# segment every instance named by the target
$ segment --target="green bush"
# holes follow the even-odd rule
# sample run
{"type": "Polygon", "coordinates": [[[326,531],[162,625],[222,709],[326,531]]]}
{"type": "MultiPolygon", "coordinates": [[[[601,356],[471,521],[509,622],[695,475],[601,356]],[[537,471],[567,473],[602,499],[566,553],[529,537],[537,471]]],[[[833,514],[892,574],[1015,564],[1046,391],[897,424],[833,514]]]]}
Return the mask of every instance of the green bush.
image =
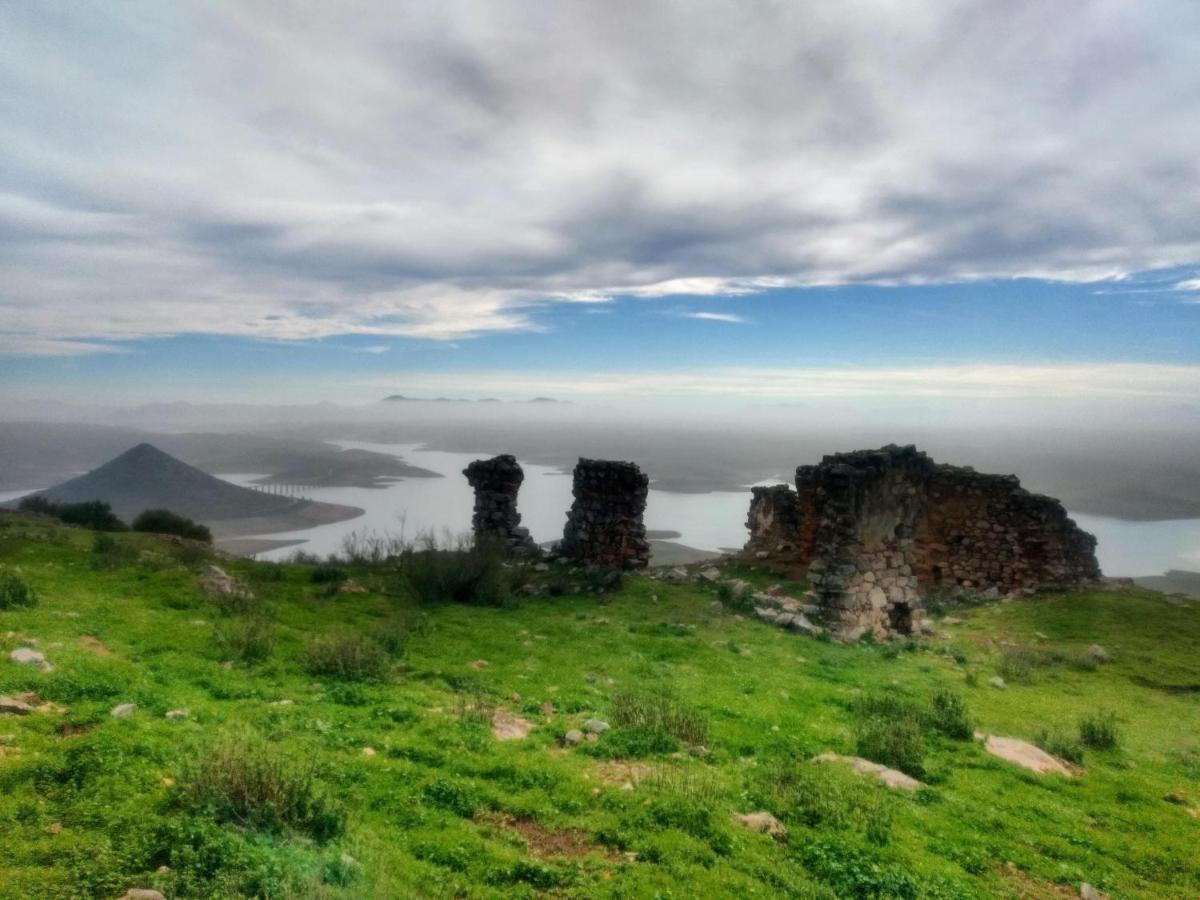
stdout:
{"type": "Polygon", "coordinates": [[[33,590],[15,573],[5,570],[0,570],[0,610],[36,606],[38,598],[33,590]]]}
{"type": "Polygon", "coordinates": [[[270,655],[275,641],[275,627],[273,622],[265,616],[253,615],[228,620],[218,623],[214,628],[214,641],[227,658],[244,663],[255,663],[265,661],[270,655]]]}
{"type": "Polygon", "coordinates": [[[179,795],[183,803],[192,810],[241,827],[272,833],[293,829],[321,841],[337,836],[345,827],[345,813],[321,788],[314,767],[260,739],[244,736],[233,736],[221,739],[201,755],[181,777],[179,795]]]}
{"type": "Polygon", "coordinates": [[[340,584],[348,579],[348,573],[343,569],[335,565],[324,563],[316,566],[310,574],[310,581],[315,584],[340,584]]]}
{"type": "Polygon", "coordinates": [[[927,722],[931,728],[950,738],[958,740],[970,740],[974,733],[974,726],[965,702],[961,695],[947,689],[943,689],[936,692],[931,699],[930,707],[926,717],[927,722]]]}
{"type": "Polygon", "coordinates": [[[23,498],[18,507],[24,511],[50,515],[65,523],[99,531],[124,531],[129,529],[113,512],[109,503],[97,500],[74,503],[59,503],[40,496],[23,498]]]}
{"type": "Polygon", "coordinates": [[[384,680],[392,667],[389,655],[379,643],[370,637],[354,633],[319,637],[309,642],[303,660],[303,668],[313,676],[340,678],[350,680],[384,680]]]}
{"type": "Polygon", "coordinates": [[[789,759],[768,764],[752,773],[749,793],[758,806],[771,810],[786,822],[813,828],[824,827],[857,831],[865,834],[871,842],[880,845],[888,843],[893,819],[894,805],[887,791],[849,771],[833,766],[819,766],[789,759]]]}
{"type": "Polygon", "coordinates": [[[1120,737],[1115,715],[1112,711],[1099,711],[1084,716],[1079,722],[1079,732],[1080,742],[1083,746],[1095,749],[1114,749],[1120,744],[1120,737]]]}
{"type": "Polygon", "coordinates": [[[856,751],[861,757],[900,770],[916,778],[924,778],[924,742],[921,730],[922,710],[913,703],[891,694],[862,697],[852,705],[856,751]]]}
{"type": "Polygon", "coordinates": [[[133,520],[132,530],[139,532],[174,535],[184,538],[208,543],[212,543],[212,535],[207,527],[188,518],[174,513],[166,509],[146,509],[133,520]]]}
{"type": "Polygon", "coordinates": [[[997,664],[997,672],[1007,681],[1017,683],[1028,683],[1034,680],[1038,671],[1062,662],[1062,654],[1028,647],[1016,647],[1004,650],[997,664]]]}
{"type": "Polygon", "coordinates": [[[1078,765],[1082,764],[1084,751],[1082,743],[1069,735],[1057,730],[1041,729],[1035,737],[1034,743],[1048,753],[1070,763],[1078,765]]]}
{"type": "Polygon", "coordinates": [[[410,595],[419,602],[427,604],[450,602],[487,606],[509,606],[514,600],[508,576],[503,566],[504,557],[503,548],[492,542],[463,543],[453,549],[441,549],[433,538],[426,538],[419,548],[409,547],[400,554],[402,578],[410,595]]]}
{"type": "Polygon", "coordinates": [[[105,532],[97,532],[93,538],[89,563],[91,569],[101,571],[108,571],[135,564],[137,560],[137,554],[134,548],[105,532]]]}

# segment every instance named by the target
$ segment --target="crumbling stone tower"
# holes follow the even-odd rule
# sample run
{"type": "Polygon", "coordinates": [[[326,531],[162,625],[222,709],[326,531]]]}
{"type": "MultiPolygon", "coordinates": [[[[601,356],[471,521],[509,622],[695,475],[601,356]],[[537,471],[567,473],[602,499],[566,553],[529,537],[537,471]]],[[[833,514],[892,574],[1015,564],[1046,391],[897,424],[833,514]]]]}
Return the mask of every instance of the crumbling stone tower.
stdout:
{"type": "Polygon", "coordinates": [[[560,550],[563,555],[593,565],[641,568],[649,563],[649,550],[643,518],[648,491],[648,478],[635,463],[580,458],[574,470],[573,492],[574,500],[568,515],[560,550]]]}
{"type": "Polygon", "coordinates": [[[521,517],[517,509],[517,496],[524,477],[523,471],[513,455],[503,454],[490,459],[473,461],[463,472],[476,494],[472,524],[476,540],[500,540],[514,553],[531,552],[536,548],[527,528],[521,526],[521,517]]]}

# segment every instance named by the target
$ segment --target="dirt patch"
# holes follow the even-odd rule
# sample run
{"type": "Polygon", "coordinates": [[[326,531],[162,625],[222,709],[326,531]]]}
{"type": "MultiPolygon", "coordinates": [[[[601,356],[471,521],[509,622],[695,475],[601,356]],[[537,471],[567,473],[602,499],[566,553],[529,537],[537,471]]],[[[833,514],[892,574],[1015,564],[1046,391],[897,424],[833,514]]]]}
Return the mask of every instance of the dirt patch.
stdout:
{"type": "Polygon", "coordinates": [[[529,819],[515,818],[502,813],[480,818],[481,822],[518,835],[524,840],[529,857],[540,860],[555,857],[582,857],[594,852],[612,858],[615,852],[595,842],[584,832],[576,829],[550,830],[529,819]]]}
{"type": "Polygon", "coordinates": [[[617,786],[634,785],[650,776],[654,772],[653,767],[646,763],[611,760],[596,763],[591,770],[592,776],[597,777],[603,784],[617,786]]]}
{"type": "Polygon", "coordinates": [[[82,647],[99,656],[106,658],[116,658],[116,654],[100,640],[90,635],[85,635],[78,638],[77,643],[82,647]]]}
{"type": "Polygon", "coordinates": [[[1022,900],[1059,900],[1059,898],[1079,898],[1079,892],[1066,885],[1038,880],[1014,865],[1010,863],[999,868],[998,873],[1001,879],[1013,889],[1014,895],[1022,900]]]}
{"type": "Polygon", "coordinates": [[[504,741],[524,740],[535,727],[529,720],[505,710],[496,709],[492,717],[492,731],[497,740],[504,741]]]}
{"type": "Polygon", "coordinates": [[[63,739],[69,739],[81,736],[90,732],[96,727],[94,724],[82,724],[66,722],[60,724],[57,730],[58,736],[63,739]]]}

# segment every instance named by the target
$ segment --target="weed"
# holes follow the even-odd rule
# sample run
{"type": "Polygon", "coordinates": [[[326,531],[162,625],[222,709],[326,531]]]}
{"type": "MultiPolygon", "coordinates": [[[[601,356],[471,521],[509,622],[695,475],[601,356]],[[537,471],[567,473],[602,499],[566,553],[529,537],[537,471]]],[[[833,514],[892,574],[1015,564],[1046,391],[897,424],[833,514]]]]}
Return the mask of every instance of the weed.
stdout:
{"type": "Polygon", "coordinates": [[[862,697],[852,705],[857,754],[868,759],[900,770],[916,778],[924,777],[924,745],[921,729],[922,711],[916,705],[893,694],[882,694],[862,697]]]}
{"type": "Polygon", "coordinates": [[[429,604],[448,602],[487,606],[508,606],[514,601],[507,574],[502,565],[504,557],[502,548],[490,541],[475,542],[460,541],[450,549],[441,548],[432,535],[423,538],[419,548],[409,547],[401,554],[401,569],[403,581],[410,595],[420,603],[429,604]]]}
{"type": "Polygon", "coordinates": [[[1061,654],[1029,647],[1017,647],[1004,650],[997,664],[997,671],[1007,682],[1022,683],[1029,683],[1034,680],[1038,671],[1052,666],[1062,661],[1061,654]]]}
{"type": "Polygon", "coordinates": [[[1114,749],[1120,744],[1120,735],[1117,727],[1115,714],[1111,711],[1101,710],[1084,716],[1079,723],[1079,734],[1080,742],[1083,746],[1094,749],[1114,749]]]}
{"type": "Polygon", "coordinates": [[[345,812],[323,792],[312,765],[296,761],[303,755],[283,752],[260,739],[242,735],[222,738],[201,755],[182,777],[180,783],[180,799],[191,809],[205,812],[218,820],[261,831],[279,833],[291,828],[323,841],[340,834],[345,826],[345,812]]]}
{"type": "Polygon", "coordinates": [[[214,641],[223,654],[229,659],[245,663],[260,663],[269,657],[274,646],[275,632],[274,623],[268,618],[259,614],[227,620],[214,626],[214,641]]]}
{"type": "Polygon", "coordinates": [[[352,680],[384,680],[390,671],[391,660],[383,647],[372,638],[354,633],[319,637],[309,642],[302,662],[305,671],[314,676],[331,677],[352,680]]]}
{"type": "Polygon", "coordinates": [[[1035,736],[1034,743],[1048,753],[1070,763],[1080,765],[1083,761],[1084,748],[1080,741],[1061,731],[1042,728],[1035,736]]]}
{"type": "Polygon", "coordinates": [[[773,811],[787,822],[814,828],[823,827],[854,830],[864,833],[872,843],[882,845],[888,843],[893,819],[893,799],[876,785],[838,767],[818,766],[789,759],[767,765],[751,777],[750,793],[760,805],[773,811]]]}
{"type": "Polygon", "coordinates": [[[701,745],[706,742],[708,734],[708,723],[703,713],[665,693],[634,692],[626,691],[615,694],[610,701],[610,716],[612,725],[616,728],[642,728],[667,734],[689,745],[701,745]]]}
{"type": "Polygon", "coordinates": [[[38,601],[37,595],[16,573],[5,570],[0,570],[0,610],[35,606],[38,601]]]}
{"type": "Polygon", "coordinates": [[[974,733],[974,726],[965,702],[961,695],[947,689],[940,689],[933,695],[926,718],[927,724],[933,729],[948,737],[958,740],[970,740],[974,733]]]}

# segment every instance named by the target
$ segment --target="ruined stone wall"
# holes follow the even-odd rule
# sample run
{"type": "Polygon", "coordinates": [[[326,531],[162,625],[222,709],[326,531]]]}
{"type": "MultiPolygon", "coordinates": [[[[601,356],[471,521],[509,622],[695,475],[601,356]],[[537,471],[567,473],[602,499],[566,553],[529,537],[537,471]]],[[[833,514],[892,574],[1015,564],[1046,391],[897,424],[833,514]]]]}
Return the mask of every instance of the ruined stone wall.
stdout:
{"type": "Polygon", "coordinates": [[[800,535],[800,513],[798,496],[787,484],[752,488],[752,496],[746,526],[750,532],[750,538],[744,548],[761,559],[780,554],[795,553],[800,535]]]}
{"type": "Polygon", "coordinates": [[[559,550],[563,555],[593,565],[639,568],[648,565],[649,551],[643,518],[648,491],[648,479],[634,463],[581,458],[575,468],[573,485],[574,501],[568,516],[563,538],[559,550]]]}
{"type": "Polygon", "coordinates": [[[892,633],[914,633],[922,627],[924,597],[933,590],[952,595],[1002,596],[1068,586],[1099,577],[1094,538],[1076,526],[1058,501],[1023,490],[1014,476],[987,475],[965,468],[937,464],[914,447],[889,446],[876,450],[831,455],[818,464],[797,469],[801,535],[813,533],[812,547],[800,539],[809,560],[809,581],[830,625],[842,639],[856,639],[869,631],[879,637],[892,633]]]}
{"type": "Polygon", "coordinates": [[[488,459],[472,461],[463,472],[475,492],[475,500],[472,527],[477,540],[498,540],[504,542],[513,553],[532,552],[534,543],[527,529],[521,526],[521,517],[517,509],[517,496],[524,477],[523,471],[514,456],[505,454],[488,459]]]}

